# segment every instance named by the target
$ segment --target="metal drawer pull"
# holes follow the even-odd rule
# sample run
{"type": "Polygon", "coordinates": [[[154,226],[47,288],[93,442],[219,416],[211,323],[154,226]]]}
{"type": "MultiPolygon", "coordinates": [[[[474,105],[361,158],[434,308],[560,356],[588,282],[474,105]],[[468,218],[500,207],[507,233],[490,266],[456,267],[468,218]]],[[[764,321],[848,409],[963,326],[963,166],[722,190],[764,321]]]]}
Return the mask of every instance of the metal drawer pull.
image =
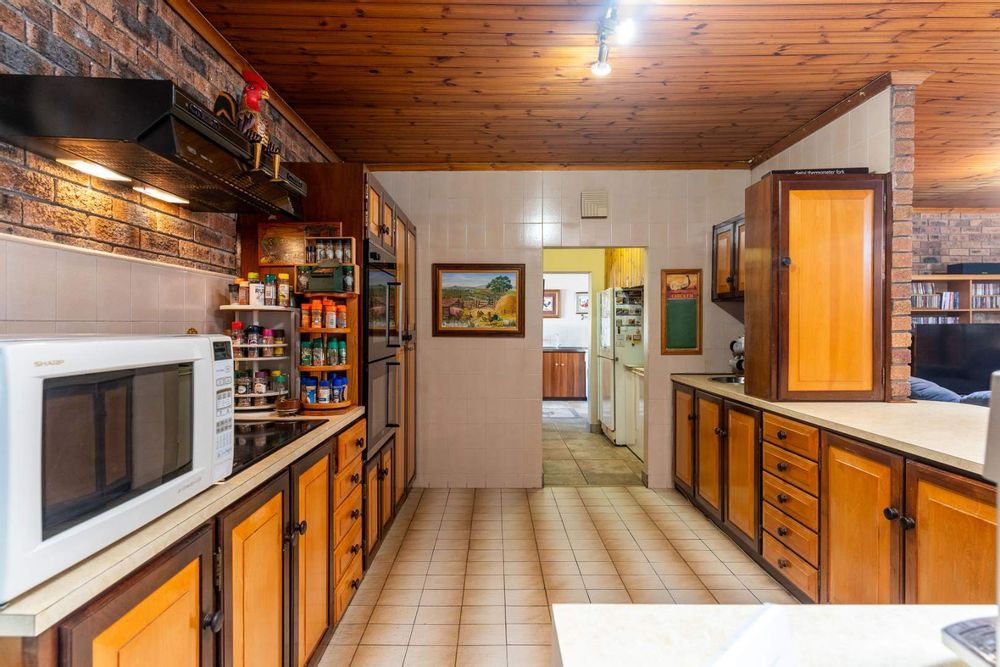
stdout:
{"type": "Polygon", "coordinates": [[[892,507],[886,507],[883,511],[883,515],[886,519],[891,521],[899,518],[900,514],[899,509],[892,507]]]}
{"type": "Polygon", "coordinates": [[[359,483],[361,479],[360,473],[356,473],[351,475],[349,479],[353,483],[359,483]]]}
{"type": "Polygon", "coordinates": [[[361,513],[360,509],[353,509],[350,514],[351,518],[356,519],[360,517],[361,513]]]}
{"type": "Polygon", "coordinates": [[[786,462],[780,461],[775,465],[777,470],[782,472],[787,471],[789,466],[786,462]]]}
{"type": "Polygon", "coordinates": [[[916,521],[911,517],[905,517],[900,518],[900,522],[904,530],[908,530],[912,529],[916,527],[916,521]]]}
{"type": "Polygon", "coordinates": [[[351,581],[351,588],[356,589],[360,587],[361,580],[359,579],[355,579],[351,581]]]}
{"type": "Polygon", "coordinates": [[[212,633],[218,633],[222,630],[224,617],[222,610],[218,610],[213,613],[202,618],[202,628],[205,629],[211,630],[212,633]]]}
{"type": "Polygon", "coordinates": [[[786,431],[782,430],[778,430],[776,435],[779,440],[783,440],[787,439],[788,435],[786,431]]]}
{"type": "Polygon", "coordinates": [[[307,532],[308,526],[307,522],[304,520],[294,526],[293,528],[299,535],[303,535],[307,532]]]}
{"type": "Polygon", "coordinates": [[[777,494],[777,499],[779,503],[784,503],[788,502],[789,498],[786,494],[782,493],[777,494]]]}
{"type": "Polygon", "coordinates": [[[726,431],[720,427],[715,427],[714,429],[714,433],[719,436],[722,437],[726,435],[726,431]]]}
{"type": "Polygon", "coordinates": [[[790,566],[790,562],[786,559],[782,558],[779,558],[777,562],[778,566],[783,569],[788,567],[790,566]]]}
{"type": "Polygon", "coordinates": [[[364,437],[360,437],[356,439],[356,443],[355,444],[357,448],[363,448],[365,445],[365,441],[364,437]]]}
{"type": "Polygon", "coordinates": [[[784,526],[780,526],[777,528],[777,532],[779,536],[786,536],[789,534],[789,530],[785,527],[784,526]]]}
{"type": "Polygon", "coordinates": [[[354,544],[350,549],[350,553],[352,554],[356,554],[360,552],[361,548],[360,544],[354,544]]]}

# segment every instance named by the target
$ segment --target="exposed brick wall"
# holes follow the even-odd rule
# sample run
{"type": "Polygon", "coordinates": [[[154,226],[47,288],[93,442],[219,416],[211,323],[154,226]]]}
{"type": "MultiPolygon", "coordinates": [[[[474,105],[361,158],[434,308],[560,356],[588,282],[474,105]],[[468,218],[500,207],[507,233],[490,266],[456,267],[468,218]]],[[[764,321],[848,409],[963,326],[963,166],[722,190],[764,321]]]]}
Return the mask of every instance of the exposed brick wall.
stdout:
{"type": "Polygon", "coordinates": [[[1000,213],[916,211],[913,218],[913,250],[914,272],[920,274],[945,273],[947,265],[965,262],[987,262],[1000,263],[1000,213]]]}
{"type": "Polygon", "coordinates": [[[891,90],[892,193],[893,211],[891,261],[891,312],[890,345],[891,365],[890,369],[891,399],[904,400],[910,396],[909,382],[911,355],[911,280],[913,260],[912,240],[913,228],[913,177],[915,154],[914,139],[915,135],[914,108],[916,97],[916,86],[893,84],[891,90]]]}
{"type": "MultiPolygon", "coordinates": [[[[75,75],[170,79],[210,107],[219,90],[239,91],[243,86],[241,77],[162,0],[0,0],[0,73],[75,75]]],[[[235,272],[238,266],[235,215],[198,214],[139,195],[128,186],[97,180],[31,153],[0,143],[0,232],[33,237],[198,268],[235,272]]],[[[323,157],[287,122],[271,108],[270,129],[283,145],[289,161],[323,161],[323,157]]]]}

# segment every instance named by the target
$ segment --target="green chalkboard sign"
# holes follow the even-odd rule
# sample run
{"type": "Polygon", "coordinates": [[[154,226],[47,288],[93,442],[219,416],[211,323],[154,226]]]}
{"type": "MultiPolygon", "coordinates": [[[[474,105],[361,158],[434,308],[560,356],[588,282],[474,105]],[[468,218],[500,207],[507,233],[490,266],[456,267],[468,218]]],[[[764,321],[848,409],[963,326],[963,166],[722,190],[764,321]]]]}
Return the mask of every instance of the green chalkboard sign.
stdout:
{"type": "Polygon", "coordinates": [[[702,269],[661,270],[661,354],[702,354],[702,269]]]}

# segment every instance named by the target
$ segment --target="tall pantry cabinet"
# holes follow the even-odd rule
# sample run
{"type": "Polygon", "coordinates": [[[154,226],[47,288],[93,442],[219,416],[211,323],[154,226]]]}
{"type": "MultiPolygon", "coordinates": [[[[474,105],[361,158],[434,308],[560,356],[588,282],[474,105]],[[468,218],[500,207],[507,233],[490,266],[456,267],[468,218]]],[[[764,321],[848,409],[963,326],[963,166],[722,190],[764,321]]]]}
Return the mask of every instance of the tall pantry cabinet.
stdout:
{"type": "Polygon", "coordinates": [[[806,400],[840,400],[879,401],[885,398],[883,311],[886,272],[885,233],[887,214],[888,176],[872,174],[825,175],[769,174],[746,190],[746,394],[771,401],[806,400]]]}

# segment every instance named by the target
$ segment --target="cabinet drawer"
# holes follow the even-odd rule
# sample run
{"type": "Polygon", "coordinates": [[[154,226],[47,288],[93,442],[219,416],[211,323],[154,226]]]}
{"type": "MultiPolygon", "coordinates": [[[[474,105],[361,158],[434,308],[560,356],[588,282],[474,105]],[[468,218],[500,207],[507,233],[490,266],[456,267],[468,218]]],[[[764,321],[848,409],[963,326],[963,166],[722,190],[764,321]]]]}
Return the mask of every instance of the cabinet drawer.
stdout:
{"type": "Polygon", "coordinates": [[[779,541],[802,557],[808,562],[814,566],[818,565],[819,542],[817,533],[809,529],[765,501],[762,516],[764,530],[779,541]]]}
{"type": "Polygon", "coordinates": [[[818,460],[819,448],[819,429],[809,425],[766,412],[763,421],[763,439],[814,461],[818,460]]]}
{"type": "Polygon", "coordinates": [[[356,458],[361,455],[365,448],[367,442],[366,427],[366,420],[362,419],[337,436],[337,469],[342,470],[350,464],[356,458]]]}
{"type": "Polygon", "coordinates": [[[359,522],[347,536],[334,550],[334,581],[339,582],[350,569],[355,559],[361,557],[362,543],[362,527],[359,522]]]}
{"type": "Polygon", "coordinates": [[[819,506],[818,499],[766,472],[762,472],[762,498],[812,530],[818,530],[819,520],[819,506]]]}
{"type": "Polygon", "coordinates": [[[801,558],[766,532],[763,537],[763,557],[795,586],[803,592],[814,602],[818,600],[818,571],[801,558]]]}
{"type": "Polygon", "coordinates": [[[360,524],[362,511],[362,501],[363,497],[361,488],[357,486],[348,498],[348,500],[335,509],[333,519],[333,544],[338,545],[356,525],[360,524]]]}
{"type": "Polygon", "coordinates": [[[814,495],[819,496],[819,467],[818,463],[792,453],[769,443],[765,443],[763,447],[762,466],[764,470],[814,495]]]}
{"type": "Polygon", "coordinates": [[[336,509],[347,500],[356,488],[360,487],[361,477],[362,459],[359,457],[346,466],[341,466],[339,471],[334,478],[334,494],[333,505],[336,509]]]}
{"type": "Polygon", "coordinates": [[[356,558],[351,564],[342,580],[336,586],[334,592],[334,624],[338,623],[342,617],[353,597],[357,591],[361,583],[363,575],[361,558],[356,558]]]}

